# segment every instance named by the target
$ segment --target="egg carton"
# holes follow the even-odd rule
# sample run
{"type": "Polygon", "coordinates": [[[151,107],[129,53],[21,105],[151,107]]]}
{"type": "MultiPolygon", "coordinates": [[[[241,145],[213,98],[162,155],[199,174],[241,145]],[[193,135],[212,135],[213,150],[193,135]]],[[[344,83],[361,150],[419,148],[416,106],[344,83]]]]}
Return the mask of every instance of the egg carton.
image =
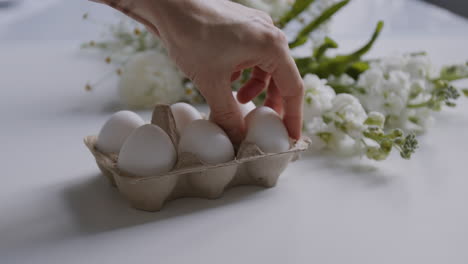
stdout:
{"type": "MultiPolygon", "coordinates": [[[[289,162],[298,159],[300,152],[306,150],[310,144],[310,140],[304,137],[294,143],[288,151],[279,153],[263,153],[257,145],[245,141],[239,146],[235,160],[224,163],[213,165],[204,163],[191,153],[178,153],[178,160],[173,170],[165,174],[148,177],[138,177],[119,170],[117,166],[117,155],[103,153],[96,148],[97,136],[86,136],[84,142],[94,156],[99,168],[112,184],[126,197],[133,207],[147,211],[159,211],[166,202],[183,197],[193,197],[213,199],[219,198],[227,188],[242,185],[255,185],[269,188],[275,186],[280,175],[286,168],[289,162]]],[[[179,139],[171,109],[168,105],[157,105],[154,110],[151,123],[160,127],[167,133],[177,148],[179,139]]]]}

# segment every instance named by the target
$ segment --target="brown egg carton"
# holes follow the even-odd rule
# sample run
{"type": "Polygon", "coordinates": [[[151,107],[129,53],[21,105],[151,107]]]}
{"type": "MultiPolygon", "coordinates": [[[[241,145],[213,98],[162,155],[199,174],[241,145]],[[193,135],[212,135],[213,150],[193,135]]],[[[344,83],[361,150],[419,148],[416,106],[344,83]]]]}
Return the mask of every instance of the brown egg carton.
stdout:
{"type": "MultiPolygon", "coordinates": [[[[139,177],[120,171],[117,167],[117,154],[106,154],[95,148],[97,136],[86,136],[84,142],[94,156],[100,170],[109,180],[130,202],[133,207],[147,211],[157,211],[161,209],[165,202],[184,197],[193,197],[213,199],[220,197],[226,189],[241,185],[256,185],[266,187],[271,187],[275,186],[279,176],[286,168],[289,162],[297,159],[300,152],[306,150],[310,144],[310,140],[304,137],[294,143],[290,150],[281,153],[265,154],[254,144],[245,141],[239,146],[235,160],[215,165],[205,164],[191,153],[178,153],[178,160],[173,170],[165,174],[148,177],[139,177]]],[[[151,123],[159,126],[168,134],[177,149],[179,138],[171,110],[168,105],[157,105],[154,110],[151,123]]]]}

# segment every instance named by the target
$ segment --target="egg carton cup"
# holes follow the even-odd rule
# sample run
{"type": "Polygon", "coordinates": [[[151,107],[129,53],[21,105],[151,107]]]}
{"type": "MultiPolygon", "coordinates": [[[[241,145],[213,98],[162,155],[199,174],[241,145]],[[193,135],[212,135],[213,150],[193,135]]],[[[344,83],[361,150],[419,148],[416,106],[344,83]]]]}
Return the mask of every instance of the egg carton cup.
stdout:
{"type": "MultiPolygon", "coordinates": [[[[242,185],[255,185],[269,188],[275,186],[280,175],[286,168],[290,161],[298,160],[299,152],[307,150],[311,140],[305,137],[293,143],[289,151],[278,153],[263,153],[257,145],[245,141],[239,146],[235,160],[224,163],[213,165],[207,164],[198,159],[194,154],[185,152],[179,153],[177,162],[173,170],[165,174],[148,177],[138,177],[119,170],[117,166],[117,155],[103,153],[96,148],[97,136],[88,136],[84,138],[84,142],[93,155],[99,168],[112,184],[126,197],[133,207],[147,211],[159,211],[166,202],[183,197],[194,197],[212,199],[219,198],[227,188],[242,185]]],[[[179,139],[171,109],[168,105],[157,105],[154,110],[151,123],[160,127],[168,134],[177,149],[179,139]]]]}

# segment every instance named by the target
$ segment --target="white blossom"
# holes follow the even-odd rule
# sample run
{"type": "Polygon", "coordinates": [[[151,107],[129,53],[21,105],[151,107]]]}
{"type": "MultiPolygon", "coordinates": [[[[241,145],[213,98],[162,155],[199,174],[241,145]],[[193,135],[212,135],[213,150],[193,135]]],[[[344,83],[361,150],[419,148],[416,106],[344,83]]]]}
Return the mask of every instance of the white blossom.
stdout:
{"type": "Polygon", "coordinates": [[[379,112],[385,115],[387,120],[387,124],[389,128],[400,128],[410,131],[424,132],[432,122],[432,118],[429,110],[415,109],[408,108],[408,104],[417,104],[427,101],[431,96],[434,85],[431,79],[434,75],[434,69],[428,57],[424,55],[405,55],[383,58],[378,60],[370,64],[370,69],[361,74],[356,84],[358,87],[363,89],[365,93],[357,92],[355,94],[359,99],[366,110],[379,112]]]}
{"type": "Polygon", "coordinates": [[[349,136],[355,139],[359,139],[362,138],[362,133],[365,129],[364,123],[367,118],[367,115],[364,109],[358,99],[352,95],[348,94],[339,94],[334,98],[332,103],[333,105],[329,112],[333,118],[333,120],[342,123],[342,127],[349,136]]]}
{"type": "Polygon", "coordinates": [[[327,148],[333,150],[338,153],[349,152],[349,144],[355,150],[361,151],[363,149],[362,144],[363,133],[366,128],[364,124],[367,118],[367,114],[357,98],[349,94],[342,94],[336,95],[332,88],[326,85],[326,80],[320,80],[316,75],[307,75],[304,79],[306,89],[305,116],[305,128],[312,141],[312,150],[321,150],[327,148]]]}
{"type": "Polygon", "coordinates": [[[318,76],[311,74],[307,74],[303,79],[304,83],[305,93],[304,116],[305,121],[311,120],[315,117],[321,116],[325,111],[329,110],[332,106],[332,101],[336,95],[335,91],[328,85],[326,80],[321,80],[318,76]]]}
{"type": "Polygon", "coordinates": [[[418,108],[416,109],[405,109],[399,117],[391,116],[387,117],[387,123],[388,127],[394,128],[398,127],[407,131],[410,131],[418,133],[423,133],[429,129],[433,125],[434,121],[432,114],[432,110],[427,108],[418,108]]]}
{"type": "Polygon", "coordinates": [[[182,82],[182,76],[168,56],[164,53],[157,51],[145,51],[134,55],[125,63],[119,83],[119,90],[121,99],[123,103],[132,108],[149,108],[158,103],[163,103],[170,104],[178,101],[182,99],[184,95],[184,90],[182,82]]]}
{"type": "Polygon", "coordinates": [[[366,124],[371,125],[373,125],[383,129],[385,124],[385,117],[382,113],[376,112],[369,112],[368,115],[366,122],[366,124]]]}
{"type": "Polygon", "coordinates": [[[351,86],[355,84],[356,82],[356,80],[355,80],[347,74],[343,74],[338,77],[331,75],[328,78],[328,82],[335,84],[346,86],[351,86]]]}
{"type": "Polygon", "coordinates": [[[379,69],[386,73],[394,71],[401,71],[405,72],[409,75],[411,79],[432,78],[435,74],[435,69],[432,64],[429,56],[421,54],[422,55],[397,55],[389,57],[385,57],[373,62],[370,68],[379,69]]]}
{"type": "Polygon", "coordinates": [[[418,56],[405,56],[406,60],[403,69],[405,72],[409,73],[412,79],[422,79],[433,78],[435,75],[435,69],[432,64],[429,56],[425,56],[422,55],[418,56]]]}
{"type": "Polygon", "coordinates": [[[310,122],[305,123],[305,127],[306,131],[312,142],[310,149],[314,150],[322,150],[332,145],[336,145],[337,139],[336,134],[339,132],[335,130],[335,127],[330,126],[324,122],[322,116],[319,117],[315,117],[308,121],[310,122]]]}
{"type": "Polygon", "coordinates": [[[358,80],[357,85],[364,88],[366,92],[365,94],[356,94],[365,108],[369,111],[375,111],[383,113],[385,115],[394,115],[398,116],[406,107],[409,95],[411,84],[409,74],[400,70],[393,70],[387,73],[378,68],[371,68],[371,69],[363,73],[358,80]]]}

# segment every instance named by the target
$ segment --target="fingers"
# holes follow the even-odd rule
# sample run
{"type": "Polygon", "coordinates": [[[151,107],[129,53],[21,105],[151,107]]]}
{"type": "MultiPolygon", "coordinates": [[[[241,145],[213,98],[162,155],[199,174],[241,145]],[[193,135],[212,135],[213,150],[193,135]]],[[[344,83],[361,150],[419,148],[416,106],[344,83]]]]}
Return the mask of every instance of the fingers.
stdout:
{"type": "Polygon", "coordinates": [[[273,109],[281,116],[283,113],[283,105],[281,96],[279,91],[274,81],[271,81],[268,88],[264,105],[269,107],[273,109]]]}
{"type": "Polygon", "coordinates": [[[160,37],[160,34],[158,30],[154,25],[148,24],[149,25],[145,25],[145,28],[151,33],[156,36],[160,37]]]}
{"type": "Polygon", "coordinates": [[[283,109],[284,111],[283,120],[290,136],[294,139],[299,139],[301,135],[303,110],[303,101],[304,91],[303,82],[298,70],[293,59],[291,57],[285,47],[279,58],[276,69],[272,72],[272,77],[277,87],[283,101],[283,109]]]}
{"type": "Polygon", "coordinates": [[[231,82],[232,82],[238,79],[241,75],[242,71],[237,71],[233,73],[232,72],[231,78],[231,82]]]}
{"type": "Polygon", "coordinates": [[[263,91],[267,87],[271,77],[271,75],[258,67],[254,67],[250,80],[239,89],[237,96],[237,100],[241,103],[246,103],[250,101],[263,91]]]}
{"type": "MultiPolygon", "coordinates": [[[[196,83],[200,91],[205,98],[210,108],[210,119],[221,127],[226,133],[234,144],[240,144],[244,137],[245,130],[243,117],[241,113],[237,102],[233,96],[230,85],[229,76],[225,76],[222,81],[214,82],[211,80],[205,84],[196,83]]],[[[210,79],[213,79],[212,75],[210,79]]]]}

